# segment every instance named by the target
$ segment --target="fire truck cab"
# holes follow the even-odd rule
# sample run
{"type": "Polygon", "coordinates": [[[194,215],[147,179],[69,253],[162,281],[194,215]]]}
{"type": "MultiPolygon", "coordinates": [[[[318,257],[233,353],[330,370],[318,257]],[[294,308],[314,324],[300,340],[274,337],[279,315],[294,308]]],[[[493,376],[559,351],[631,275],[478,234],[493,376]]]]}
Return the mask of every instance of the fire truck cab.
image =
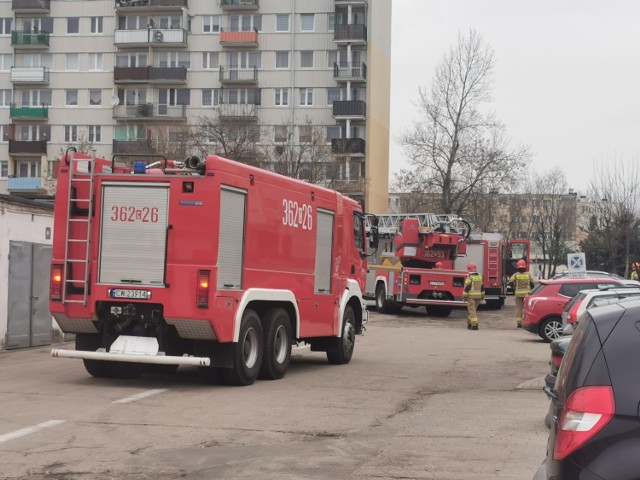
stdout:
{"type": "Polygon", "coordinates": [[[377,232],[365,233],[365,217],[358,203],[336,192],[213,155],[201,159],[193,156],[183,162],[113,159],[93,158],[70,150],[62,157],[55,202],[53,251],[49,308],[63,332],[76,334],[76,350],[53,349],[53,357],[83,358],[87,372],[96,377],[135,377],[148,367],[172,370],[181,365],[199,365],[204,381],[247,386],[259,378],[276,379],[283,377],[289,365],[292,345],[298,342],[309,343],[312,351],[325,351],[330,364],[346,364],[352,359],[356,335],[364,332],[368,317],[363,297],[367,266],[366,247],[375,247],[377,232]]]}

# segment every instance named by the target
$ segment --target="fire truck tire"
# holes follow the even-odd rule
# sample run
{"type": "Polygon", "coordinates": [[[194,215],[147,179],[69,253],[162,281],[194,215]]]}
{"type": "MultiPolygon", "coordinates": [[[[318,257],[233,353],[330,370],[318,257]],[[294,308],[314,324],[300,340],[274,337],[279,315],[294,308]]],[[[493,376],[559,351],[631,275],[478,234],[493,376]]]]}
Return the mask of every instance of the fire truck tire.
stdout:
{"type": "MultiPolygon", "coordinates": [[[[75,348],[79,351],[96,351],[97,349],[102,347],[99,334],[81,333],[76,333],[75,348]]],[[[83,359],[84,365],[86,370],[91,376],[99,378],[110,377],[109,362],[83,359]]]]}
{"type": "Polygon", "coordinates": [[[291,355],[292,344],[291,323],[288,313],[283,308],[273,308],[268,311],[263,319],[264,341],[263,357],[262,364],[259,375],[260,379],[274,380],[283,378],[289,366],[291,355]]]}
{"type": "Polygon", "coordinates": [[[376,287],[375,298],[376,310],[381,313],[391,313],[394,309],[392,305],[387,301],[386,296],[386,288],[384,283],[380,282],[376,287]]]}
{"type": "Polygon", "coordinates": [[[344,312],[342,326],[342,334],[341,338],[333,338],[331,339],[333,343],[332,348],[327,351],[327,357],[329,364],[337,365],[348,364],[352,357],[355,345],[355,338],[356,334],[355,323],[355,314],[351,306],[347,305],[344,312]]]}
{"type": "Polygon", "coordinates": [[[453,309],[450,307],[439,305],[427,305],[426,310],[428,315],[438,317],[448,317],[453,309]]]}
{"type": "Polygon", "coordinates": [[[226,384],[238,386],[245,386],[253,384],[258,376],[261,367],[263,356],[263,329],[258,315],[254,310],[248,309],[244,313],[241,322],[238,342],[234,344],[233,359],[234,366],[231,368],[221,368],[219,371],[226,384]]]}

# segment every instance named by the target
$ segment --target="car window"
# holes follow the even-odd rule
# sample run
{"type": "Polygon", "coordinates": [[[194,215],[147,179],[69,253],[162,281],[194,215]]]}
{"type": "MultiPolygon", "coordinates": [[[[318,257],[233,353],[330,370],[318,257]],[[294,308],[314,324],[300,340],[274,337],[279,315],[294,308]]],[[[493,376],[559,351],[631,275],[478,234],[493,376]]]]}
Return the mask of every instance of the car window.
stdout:
{"type": "Polygon", "coordinates": [[[587,307],[588,308],[595,304],[596,301],[605,300],[607,301],[606,305],[607,304],[611,303],[611,301],[618,298],[618,295],[614,294],[609,294],[611,295],[600,295],[592,297],[590,301],[588,302],[587,307]]]}
{"type": "Polygon", "coordinates": [[[559,294],[569,297],[573,297],[578,294],[579,291],[585,289],[590,288],[583,285],[585,284],[577,283],[569,283],[561,286],[560,291],[559,289],[559,294]]]}
{"type": "Polygon", "coordinates": [[[564,312],[569,312],[573,306],[577,303],[582,301],[587,295],[585,292],[579,292],[573,299],[568,302],[564,309],[564,312]]]}
{"type": "Polygon", "coordinates": [[[538,293],[542,291],[542,290],[549,285],[546,284],[539,284],[533,288],[530,292],[530,295],[533,295],[538,293]]]}

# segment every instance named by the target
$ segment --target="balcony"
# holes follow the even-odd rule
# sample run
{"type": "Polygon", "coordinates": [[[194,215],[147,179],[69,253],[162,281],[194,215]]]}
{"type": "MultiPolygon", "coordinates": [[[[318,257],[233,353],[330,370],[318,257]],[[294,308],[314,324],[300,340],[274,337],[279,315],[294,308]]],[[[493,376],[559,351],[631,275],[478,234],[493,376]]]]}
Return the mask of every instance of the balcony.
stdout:
{"type": "Polygon", "coordinates": [[[366,64],[362,62],[354,63],[349,62],[347,63],[334,63],[334,78],[339,82],[366,82],[367,70],[366,64]]]}
{"type": "Polygon", "coordinates": [[[33,49],[46,49],[49,47],[50,37],[50,33],[46,32],[18,31],[11,31],[11,45],[16,48],[33,49]]]}
{"type": "Polygon", "coordinates": [[[186,83],[187,71],[186,67],[151,67],[114,67],[114,83],[165,83],[182,84],[186,83]]]}
{"type": "Polygon", "coordinates": [[[220,7],[223,11],[244,10],[257,10],[259,7],[259,0],[219,0],[220,7]]]}
{"type": "Polygon", "coordinates": [[[363,44],[367,44],[367,27],[362,24],[336,24],[334,32],[334,42],[338,43],[363,44]]]}
{"type": "Polygon", "coordinates": [[[10,118],[14,120],[48,120],[48,105],[35,106],[12,103],[10,105],[10,118]]]}
{"type": "Polygon", "coordinates": [[[337,156],[357,156],[362,157],[365,153],[365,140],[361,138],[341,138],[337,139],[332,139],[331,143],[332,153],[337,156]]]}
{"type": "Polygon", "coordinates": [[[224,47],[258,47],[258,34],[257,30],[251,31],[228,31],[221,29],[219,37],[220,44],[224,47]]]}
{"type": "Polygon", "coordinates": [[[187,30],[179,28],[167,29],[146,28],[137,30],[115,30],[114,46],[122,48],[131,47],[149,46],[160,47],[186,47],[187,43],[187,30]]]}
{"type": "Polygon", "coordinates": [[[365,186],[365,180],[361,178],[362,179],[350,180],[341,180],[337,181],[329,187],[349,196],[358,195],[364,194],[365,186]]]}
{"type": "Polygon", "coordinates": [[[122,155],[131,154],[146,154],[155,153],[152,148],[148,140],[112,140],[112,155],[118,154],[122,155]]]}
{"type": "Polygon", "coordinates": [[[118,105],[114,107],[113,118],[119,120],[144,119],[150,121],[158,120],[159,121],[164,121],[168,119],[181,120],[186,120],[186,105],[171,106],[162,104],[145,103],[147,104],[129,105],[118,105]]]}
{"type": "Polygon", "coordinates": [[[8,178],[7,187],[8,191],[13,194],[36,193],[43,193],[44,191],[42,178],[30,177],[23,178],[8,178]]]}
{"type": "Polygon", "coordinates": [[[27,141],[9,140],[9,155],[47,155],[47,141],[43,140],[27,141]]]}
{"type": "Polygon", "coordinates": [[[345,6],[352,5],[350,6],[368,7],[368,1],[366,0],[335,0],[335,5],[338,6],[345,6]]]}
{"type": "Polygon", "coordinates": [[[254,85],[258,83],[257,71],[257,67],[248,68],[244,68],[233,66],[220,66],[219,73],[219,80],[222,85],[239,84],[249,84],[254,85]]]}
{"type": "Polygon", "coordinates": [[[240,122],[257,122],[258,118],[257,109],[256,105],[250,104],[221,104],[219,107],[219,118],[223,121],[231,122],[235,121],[240,122]]]}
{"type": "Polygon", "coordinates": [[[41,84],[48,85],[49,81],[49,69],[45,67],[11,67],[10,79],[13,84],[41,84]]]}
{"type": "Polygon", "coordinates": [[[50,13],[50,0],[12,0],[12,10],[16,13],[50,13]]]}
{"type": "Polygon", "coordinates": [[[187,0],[115,0],[115,6],[117,11],[131,11],[131,12],[143,10],[145,13],[152,10],[171,11],[179,11],[184,8],[188,8],[187,0]]]}
{"type": "Polygon", "coordinates": [[[359,100],[352,100],[348,101],[333,101],[333,117],[340,119],[365,120],[366,116],[366,102],[359,100]]]}

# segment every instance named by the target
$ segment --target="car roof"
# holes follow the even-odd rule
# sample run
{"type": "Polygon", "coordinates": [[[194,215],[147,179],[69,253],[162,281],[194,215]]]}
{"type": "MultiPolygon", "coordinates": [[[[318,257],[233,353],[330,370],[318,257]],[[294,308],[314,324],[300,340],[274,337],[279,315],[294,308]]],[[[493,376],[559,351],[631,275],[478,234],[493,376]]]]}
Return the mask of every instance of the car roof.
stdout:
{"type": "Polygon", "coordinates": [[[603,276],[615,278],[621,280],[624,278],[619,275],[603,271],[588,270],[581,272],[573,272],[569,270],[557,273],[551,278],[555,279],[576,276],[603,276]]]}
{"type": "MultiPolygon", "coordinates": [[[[621,281],[611,276],[575,276],[571,275],[573,276],[568,276],[557,278],[542,280],[539,281],[539,283],[553,285],[571,283],[583,283],[586,281],[592,282],[611,283],[615,283],[619,284],[621,281]]],[[[622,288],[621,284],[618,288],[622,288]]]]}

